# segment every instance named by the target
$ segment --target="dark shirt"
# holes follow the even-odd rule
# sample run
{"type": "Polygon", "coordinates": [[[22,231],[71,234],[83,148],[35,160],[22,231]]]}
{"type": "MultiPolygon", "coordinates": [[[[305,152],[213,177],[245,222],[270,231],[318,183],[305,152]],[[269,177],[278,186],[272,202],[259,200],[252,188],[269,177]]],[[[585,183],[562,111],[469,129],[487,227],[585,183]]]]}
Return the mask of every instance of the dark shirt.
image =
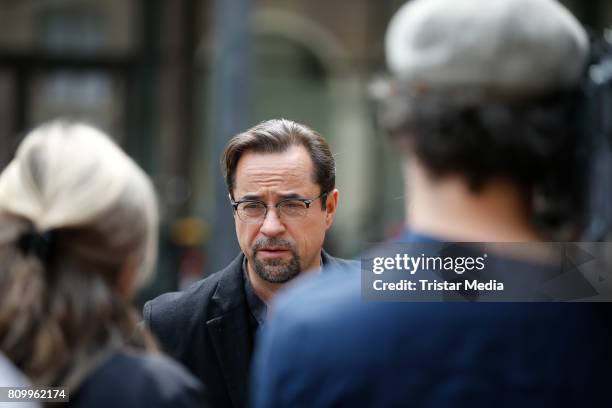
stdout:
{"type": "Polygon", "coordinates": [[[267,306],[259,297],[255,292],[253,287],[248,276],[247,267],[247,259],[248,258],[244,257],[242,267],[244,279],[244,287],[246,299],[251,315],[257,327],[257,328],[262,327],[266,319],[267,310],[267,306]]]}

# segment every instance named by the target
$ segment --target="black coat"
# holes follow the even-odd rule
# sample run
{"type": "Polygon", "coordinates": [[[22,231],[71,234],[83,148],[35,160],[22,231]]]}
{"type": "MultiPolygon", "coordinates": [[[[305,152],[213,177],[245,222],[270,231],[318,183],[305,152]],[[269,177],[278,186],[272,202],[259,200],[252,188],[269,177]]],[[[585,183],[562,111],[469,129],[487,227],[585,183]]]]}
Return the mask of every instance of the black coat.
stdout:
{"type": "MultiPolygon", "coordinates": [[[[214,407],[244,407],[247,400],[246,396],[250,362],[253,350],[256,327],[251,317],[244,289],[244,280],[242,268],[244,255],[241,254],[224,269],[192,285],[185,291],[164,294],[146,303],[143,311],[145,323],[160,341],[163,349],[171,356],[181,362],[203,382],[214,407]]],[[[322,260],[325,267],[345,267],[349,261],[334,258],[322,251],[322,260]]]]}

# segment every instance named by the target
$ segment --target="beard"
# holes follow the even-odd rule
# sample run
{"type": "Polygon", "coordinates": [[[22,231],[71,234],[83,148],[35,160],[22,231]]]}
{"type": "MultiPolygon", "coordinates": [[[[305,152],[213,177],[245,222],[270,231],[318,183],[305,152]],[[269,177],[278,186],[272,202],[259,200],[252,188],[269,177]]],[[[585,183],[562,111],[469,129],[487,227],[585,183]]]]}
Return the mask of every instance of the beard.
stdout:
{"type": "Polygon", "coordinates": [[[294,245],[289,241],[281,239],[260,239],[255,241],[252,247],[253,261],[253,268],[256,274],[262,279],[268,282],[275,283],[285,283],[296,277],[301,272],[300,261],[300,257],[294,245]],[[257,258],[257,251],[268,247],[276,247],[286,249],[291,252],[291,256],[289,260],[275,258],[261,260],[257,258]]]}

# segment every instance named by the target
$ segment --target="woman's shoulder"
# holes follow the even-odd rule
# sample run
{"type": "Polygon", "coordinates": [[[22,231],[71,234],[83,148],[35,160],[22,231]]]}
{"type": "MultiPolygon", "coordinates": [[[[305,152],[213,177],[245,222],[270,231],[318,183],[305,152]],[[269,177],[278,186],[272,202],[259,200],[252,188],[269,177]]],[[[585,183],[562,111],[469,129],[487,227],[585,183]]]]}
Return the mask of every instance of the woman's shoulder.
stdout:
{"type": "Polygon", "coordinates": [[[106,407],[110,406],[133,407],[159,407],[163,406],[184,407],[203,407],[203,388],[200,382],[183,367],[166,356],[129,350],[125,350],[115,353],[93,372],[76,393],[75,398],[71,398],[72,407],[106,407]]]}

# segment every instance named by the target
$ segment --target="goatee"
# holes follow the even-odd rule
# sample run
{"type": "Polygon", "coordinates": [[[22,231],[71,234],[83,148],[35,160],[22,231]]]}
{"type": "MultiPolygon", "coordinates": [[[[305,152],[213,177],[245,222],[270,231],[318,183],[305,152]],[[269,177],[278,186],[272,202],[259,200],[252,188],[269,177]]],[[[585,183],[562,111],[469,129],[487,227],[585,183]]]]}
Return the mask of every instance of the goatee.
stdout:
{"type": "Polygon", "coordinates": [[[261,239],[254,242],[252,249],[253,259],[254,263],[253,268],[256,274],[262,279],[268,282],[275,283],[285,283],[296,277],[301,272],[300,263],[300,258],[293,244],[289,241],[281,239],[261,239]],[[291,252],[291,258],[287,260],[277,258],[261,260],[257,258],[257,251],[270,247],[286,249],[291,252]]]}

